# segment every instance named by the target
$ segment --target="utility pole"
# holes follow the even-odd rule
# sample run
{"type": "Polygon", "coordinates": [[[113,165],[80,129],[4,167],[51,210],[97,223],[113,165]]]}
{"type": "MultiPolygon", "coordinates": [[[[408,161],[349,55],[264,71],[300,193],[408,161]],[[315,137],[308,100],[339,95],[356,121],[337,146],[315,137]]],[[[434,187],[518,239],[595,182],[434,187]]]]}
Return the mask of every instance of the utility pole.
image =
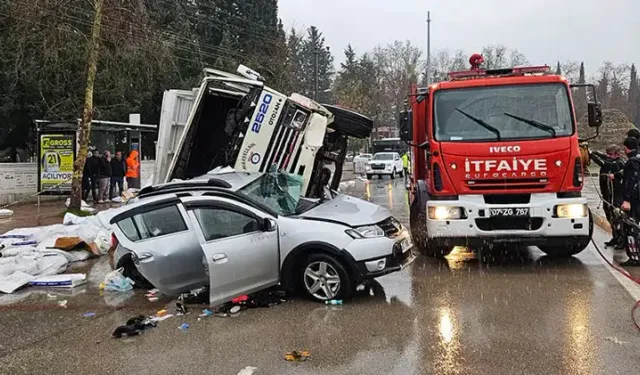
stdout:
{"type": "Polygon", "coordinates": [[[426,75],[426,79],[427,87],[431,82],[431,58],[430,37],[430,25],[431,21],[430,16],[430,11],[428,11],[427,14],[427,62],[426,75]]]}
{"type": "Polygon", "coordinates": [[[91,122],[93,118],[93,93],[97,67],[100,42],[100,38],[104,0],[94,0],[94,16],[88,48],[87,73],[87,79],[85,91],[85,97],[82,118],[78,128],[78,140],[79,148],[74,165],[72,184],[72,190],[69,208],[78,210],[81,208],[82,194],[82,175],[87,156],[91,127],[91,122]]]}

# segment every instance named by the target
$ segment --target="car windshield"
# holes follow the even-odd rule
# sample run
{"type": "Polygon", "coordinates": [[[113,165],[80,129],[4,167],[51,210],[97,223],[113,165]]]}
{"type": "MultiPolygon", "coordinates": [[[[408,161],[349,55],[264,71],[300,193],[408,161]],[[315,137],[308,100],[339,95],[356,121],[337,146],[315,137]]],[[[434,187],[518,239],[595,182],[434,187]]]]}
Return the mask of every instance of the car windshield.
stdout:
{"type": "Polygon", "coordinates": [[[375,154],[372,159],[375,160],[393,160],[393,154],[389,153],[378,153],[380,154],[375,154]]]}
{"type": "Polygon", "coordinates": [[[302,193],[303,177],[287,173],[278,172],[274,173],[267,173],[237,191],[255,202],[266,206],[285,216],[301,213],[298,209],[298,203],[301,199],[302,193]]]}
{"type": "Polygon", "coordinates": [[[573,134],[573,124],[570,104],[566,87],[562,84],[534,84],[530,85],[513,85],[445,90],[439,91],[434,95],[434,132],[436,140],[445,141],[463,141],[533,139],[567,136],[573,134]]]}

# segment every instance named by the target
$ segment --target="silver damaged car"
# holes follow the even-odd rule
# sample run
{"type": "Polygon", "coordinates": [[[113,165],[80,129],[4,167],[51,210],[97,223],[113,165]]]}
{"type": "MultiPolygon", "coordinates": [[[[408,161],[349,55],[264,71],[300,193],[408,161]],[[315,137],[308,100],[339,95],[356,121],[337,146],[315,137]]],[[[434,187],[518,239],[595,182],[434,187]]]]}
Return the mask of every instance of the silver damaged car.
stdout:
{"type": "Polygon", "coordinates": [[[256,174],[232,172],[204,176],[186,181],[172,182],[143,189],[137,199],[126,206],[110,220],[114,229],[113,244],[109,254],[111,267],[125,269],[125,274],[142,286],[154,286],[167,295],[175,295],[209,285],[211,305],[218,305],[239,296],[280,284],[288,289],[297,289],[317,301],[349,298],[360,283],[402,269],[416,259],[408,230],[386,209],[368,202],[326,189],[324,199],[310,199],[300,196],[302,181],[298,176],[285,173],[256,174]]]}

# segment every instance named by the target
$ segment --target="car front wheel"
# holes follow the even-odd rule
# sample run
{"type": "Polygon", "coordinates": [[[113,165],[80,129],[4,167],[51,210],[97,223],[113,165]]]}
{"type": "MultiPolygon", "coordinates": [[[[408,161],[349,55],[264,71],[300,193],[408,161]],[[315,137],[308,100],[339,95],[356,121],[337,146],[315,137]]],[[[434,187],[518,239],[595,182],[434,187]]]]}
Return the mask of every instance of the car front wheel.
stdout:
{"type": "Polygon", "coordinates": [[[302,276],[301,284],[307,296],[315,301],[322,302],[335,299],[340,300],[347,299],[352,295],[354,287],[353,283],[346,270],[340,262],[330,255],[322,254],[311,254],[304,264],[301,274],[302,276]]]}

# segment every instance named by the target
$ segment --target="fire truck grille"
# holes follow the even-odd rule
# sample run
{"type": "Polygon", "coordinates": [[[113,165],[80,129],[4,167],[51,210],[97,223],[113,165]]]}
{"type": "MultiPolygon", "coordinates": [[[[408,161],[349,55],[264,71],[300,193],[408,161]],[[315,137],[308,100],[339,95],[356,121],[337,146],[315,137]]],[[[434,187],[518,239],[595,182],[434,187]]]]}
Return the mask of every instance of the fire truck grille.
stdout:
{"type": "Polygon", "coordinates": [[[303,136],[301,131],[281,126],[275,131],[266,151],[266,155],[260,168],[260,172],[268,172],[274,164],[278,170],[285,170],[291,173],[296,173],[296,164],[298,160],[303,136]]]}
{"type": "Polygon", "coordinates": [[[544,178],[527,178],[525,179],[497,179],[475,180],[470,180],[466,182],[468,189],[477,191],[486,190],[508,190],[543,189],[548,185],[548,179],[544,178]]]}
{"type": "Polygon", "coordinates": [[[540,229],[543,223],[543,218],[539,217],[494,217],[490,218],[483,218],[475,219],[475,222],[478,228],[483,231],[517,230],[534,231],[540,229]]]}

